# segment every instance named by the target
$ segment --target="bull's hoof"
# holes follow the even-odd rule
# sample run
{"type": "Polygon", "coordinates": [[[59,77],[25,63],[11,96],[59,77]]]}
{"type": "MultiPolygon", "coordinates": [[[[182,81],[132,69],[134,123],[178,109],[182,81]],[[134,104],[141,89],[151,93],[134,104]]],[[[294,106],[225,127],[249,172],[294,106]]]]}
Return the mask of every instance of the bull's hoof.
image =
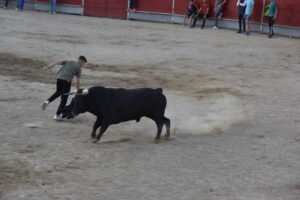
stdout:
{"type": "Polygon", "coordinates": [[[96,138],[94,138],[93,140],[92,138],[92,143],[96,143],[100,141],[96,138]]]}
{"type": "Polygon", "coordinates": [[[159,139],[154,139],[154,141],[152,141],[156,144],[159,143],[159,139]]]}

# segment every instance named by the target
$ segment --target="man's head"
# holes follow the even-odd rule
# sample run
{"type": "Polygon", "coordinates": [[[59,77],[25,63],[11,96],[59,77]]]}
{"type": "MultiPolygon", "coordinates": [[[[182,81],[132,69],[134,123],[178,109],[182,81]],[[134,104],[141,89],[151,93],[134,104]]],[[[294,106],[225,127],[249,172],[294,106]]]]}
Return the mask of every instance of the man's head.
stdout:
{"type": "Polygon", "coordinates": [[[189,0],[189,5],[192,5],[194,1],[193,0],[189,0]]]}
{"type": "Polygon", "coordinates": [[[207,3],[207,0],[203,0],[203,3],[207,3]]]}
{"type": "Polygon", "coordinates": [[[87,60],[84,56],[80,56],[78,59],[78,62],[81,67],[84,67],[87,62],[87,60]]]}

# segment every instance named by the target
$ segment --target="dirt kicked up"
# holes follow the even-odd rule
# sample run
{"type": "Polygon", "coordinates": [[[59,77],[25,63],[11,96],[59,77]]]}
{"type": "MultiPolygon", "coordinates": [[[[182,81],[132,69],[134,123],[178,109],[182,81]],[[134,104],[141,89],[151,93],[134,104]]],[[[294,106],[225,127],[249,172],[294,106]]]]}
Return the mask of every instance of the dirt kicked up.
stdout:
{"type": "Polygon", "coordinates": [[[300,40],[275,36],[271,41],[258,33],[248,37],[226,30],[215,31],[211,30],[187,29],[176,25],[162,24],[62,15],[50,16],[45,13],[27,11],[19,13],[9,10],[1,10],[0,17],[0,200],[19,199],[79,199],[132,200],[175,199],[226,200],[230,199],[249,200],[259,199],[270,200],[298,200],[300,196],[300,138],[299,134],[300,122],[299,104],[300,94],[300,59],[300,40]],[[95,117],[90,114],[83,114],[72,120],[57,122],[51,119],[59,102],[52,103],[46,112],[41,111],[41,104],[55,89],[55,75],[58,68],[44,72],[41,67],[46,63],[58,60],[75,59],[80,55],[85,55],[89,61],[89,65],[83,69],[82,87],[98,86],[131,88],[144,87],[162,87],[168,100],[166,115],[172,122],[171,140],[162,140],[158,145],[152,142],[156,133],[156,127],[154,123],[144,118],[139,123],[129,122],[109,127],[100,143],[94,145],[89,139],[95,117]]]}

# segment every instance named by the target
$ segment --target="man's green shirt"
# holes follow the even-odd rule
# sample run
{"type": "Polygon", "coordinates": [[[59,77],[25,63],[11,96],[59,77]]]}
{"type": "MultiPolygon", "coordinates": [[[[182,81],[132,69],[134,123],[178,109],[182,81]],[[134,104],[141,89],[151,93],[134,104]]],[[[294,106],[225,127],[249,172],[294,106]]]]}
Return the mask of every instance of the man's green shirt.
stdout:
{"type": "Polygon", "coordinates": [[[57,75],[57,79],[61,79],[70,82],[72,82],[73,77],[75,76],[79,78],[80,78],[81,74],[81,68],[79,64],[77,62],[73,61],[63,61],[62,64],[63,65],[61,69],[58,71],[57,75]]]}

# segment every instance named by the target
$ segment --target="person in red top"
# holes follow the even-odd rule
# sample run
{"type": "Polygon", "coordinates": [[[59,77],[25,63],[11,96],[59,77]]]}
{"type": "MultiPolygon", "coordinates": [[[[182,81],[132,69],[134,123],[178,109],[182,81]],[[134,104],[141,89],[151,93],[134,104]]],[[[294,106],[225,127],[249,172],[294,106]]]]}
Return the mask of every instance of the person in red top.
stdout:
{"type": "Polygon", "coordinates": [[[199,8],[198,13],[194,20],[192,27],[195,27],[197,19],[199,18],[200,19],[202,18],[203,19],[203,23],[202,24],[201,29],[204,29],[205,24],[207,16],[208,16],[209,10],[209,5],[208,0],[203,0],[203,1],[200,5],[200,10],[199,8]]]}

